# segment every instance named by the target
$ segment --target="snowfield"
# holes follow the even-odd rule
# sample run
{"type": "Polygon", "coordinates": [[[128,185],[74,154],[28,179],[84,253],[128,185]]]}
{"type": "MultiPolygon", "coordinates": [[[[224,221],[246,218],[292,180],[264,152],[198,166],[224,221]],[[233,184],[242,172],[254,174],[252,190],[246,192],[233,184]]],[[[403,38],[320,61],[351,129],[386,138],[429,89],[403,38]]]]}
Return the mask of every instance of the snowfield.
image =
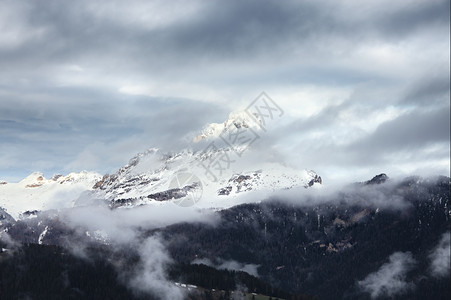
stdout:
{"type": "Polygon", "coordinates": [[[4,209],[7,213],[17,220],[21,218],[29,217],[33,216],[33,211],[41,211],[55,209],[72,207],[75,200],[84,192],[92,189],[95,183],[103,177],[99,173],[83,171],[79,173],[70,173],[68,176],[56,175],[50,179],[46,179],[42,173],[34,172],[18,183],[6,183],[0,185],[0,207],[4,209]]]}

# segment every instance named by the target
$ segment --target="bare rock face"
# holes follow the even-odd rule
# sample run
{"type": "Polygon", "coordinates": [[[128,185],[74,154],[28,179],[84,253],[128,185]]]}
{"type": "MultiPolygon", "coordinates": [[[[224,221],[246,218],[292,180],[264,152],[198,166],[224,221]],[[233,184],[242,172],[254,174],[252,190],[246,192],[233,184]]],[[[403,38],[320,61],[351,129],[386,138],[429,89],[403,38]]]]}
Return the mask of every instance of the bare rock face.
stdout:
{"type": "Polygon", "coordinates": [[[310,187],[314,185],[316,183],[322,184],[322,179],[320,175],[319,177],[316,173],[314,176],[314,178],[313,178],[309,181],[308,186],[310,187]]]}
{"type": "Polygon", "coordinates": [[[56,174],[52,176],[51,179],[53,181],[58,181],[58,179],[59,179],[64,176],[61,174],[56,174]]]}
{"type": "Polygon", "coordinates": [[[388,180],[389,178],[385,173],[381,173],[381,174],[375,176],[370,180],[369,180],[364,183],[368,185],[375,184],[381,184],[388,180]]]}
{"type": "Polygon", "coordinates": [[[26,188],[36,188],[41,186],[43,184],[34,183],[36,184],[32,184],[26,185],[26,188]]]}
{"type": "Polygon", "coordinates": [[[225,195],[225,196],[229,195],[232,190],[232,187],[231,186],[227,186],[227,187],[222,188],[218,190],[218,195],[225,195]]]}

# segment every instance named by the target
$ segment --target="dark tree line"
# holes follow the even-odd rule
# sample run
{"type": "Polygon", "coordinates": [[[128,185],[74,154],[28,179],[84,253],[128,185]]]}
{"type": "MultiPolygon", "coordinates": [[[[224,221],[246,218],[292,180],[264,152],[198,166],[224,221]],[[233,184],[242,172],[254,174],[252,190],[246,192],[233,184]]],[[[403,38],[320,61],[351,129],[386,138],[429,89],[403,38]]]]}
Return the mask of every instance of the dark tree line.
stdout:
{"type": "MultiPolygon", "coordinates": [[[[8,251],[0,254],[0,299],[117,299],[140,299],[117,280],[117,271],[110,263],[101,258],[101,253],[88,261],[74,256],[61,247],[56,246],[29,244],[24,244],[20,248],[8,251]]],[[[142,299],[149,299],[148,296],[142,299]]]]}
{"type": "MultiPolygon", "coordinates": [[[[188,263],[197,258],[207,258],[219,264],[218,258],[259,265],[258,271],[261,280],[274,287],[292,294],[302,293],[316,296],[321,299],[364,298],[370,295],[361,292],[356,286],[357,281],[362,280],[369,274],[378,270],[394,252],[411,252],[419,264],[408,274],[406,280],[416,284],[415,295],[432,295],[437,299],[449,297],[451,290],[449,276],[445,278],[434,278],[426,271],[431,262],[428,256],[441,239],[442,234],[450,231],[450,189],[449,178],[442,177],[434,181],[420,181],[416,178],[410,178],[399,184],[388,188],[387,196],[400,196],[409,204],[403,207],[385,208],[380,209],[367,199],[363,198],[350,203],[342,200],[350,195],[338,194],[329,202],[314,206],[299,206],[277,201],[241,205],[221,212],[221,222],[212,227],[201,224],[178,224],[159,230],[168,242],[168,247],[173,258],[180,263],[188,263]]],[[[405,298],[411,298],[413,294],[407,294],[405,298]]]]}

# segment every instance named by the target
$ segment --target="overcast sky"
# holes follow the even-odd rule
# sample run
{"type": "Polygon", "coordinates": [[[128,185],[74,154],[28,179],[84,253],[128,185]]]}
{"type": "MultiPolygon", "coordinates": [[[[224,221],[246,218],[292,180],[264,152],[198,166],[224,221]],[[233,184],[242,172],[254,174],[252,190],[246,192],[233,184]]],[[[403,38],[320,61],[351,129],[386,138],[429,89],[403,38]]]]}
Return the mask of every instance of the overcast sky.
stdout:
{"type": "Polygon", "coordinates": [[[182,137],[207,123],[224,121],[229,112],[244,108],[264,90],[286,112],[276,127],[267,133],[257,146],[267,151],[268,156],[294,167],[313,169],[327,180],[362,180],[382,172],[392,176],[419,174],[450,174],[450,75],[450,0],[306,1],[51,1],[0,0],[0,180],[16,181],[34,171],[41,171],[47,176],[89,169],[101,173],[113,172],[126,163],[133,155],[150,147],[177,149],[182,137]]]}

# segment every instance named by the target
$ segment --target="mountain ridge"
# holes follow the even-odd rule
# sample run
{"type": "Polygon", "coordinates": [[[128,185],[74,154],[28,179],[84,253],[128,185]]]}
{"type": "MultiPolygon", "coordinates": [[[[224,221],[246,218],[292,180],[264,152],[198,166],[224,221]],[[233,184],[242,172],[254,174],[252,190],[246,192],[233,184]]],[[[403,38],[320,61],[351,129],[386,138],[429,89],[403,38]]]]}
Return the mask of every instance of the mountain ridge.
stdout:
{"type": "Polygon", "coordinates": [[[258,140],[263,131],[261,127],[262,121],[257,114],[251,115],[243,111],[231,112],[225,122],[207,124],[181,152],[165,153],[157,148],[150,148],[132,157],[127,164],[114,173],[102,176],[98,173],[85,171],[64,175],[55,175],[47,180],[41,172],[34,172],[16,184],[6,183],[0,184],[0,206],[15,219],[23,217],[25,212],[72,207],[107,200],[113,208],[155,204],[171,201],[180,206],[197,205],[201,208],[225,208],[244,203],[242,196],[256,191],[271,192],[299,187],[310,188],[319,187],[324,180],[312,170],[297,170],[272,162],[248,162],[248,158],[252,156],[252,144],[258,140]],[[66,196],[66,203],[57,200],[58,196],[62,200],[66,196]]]}

